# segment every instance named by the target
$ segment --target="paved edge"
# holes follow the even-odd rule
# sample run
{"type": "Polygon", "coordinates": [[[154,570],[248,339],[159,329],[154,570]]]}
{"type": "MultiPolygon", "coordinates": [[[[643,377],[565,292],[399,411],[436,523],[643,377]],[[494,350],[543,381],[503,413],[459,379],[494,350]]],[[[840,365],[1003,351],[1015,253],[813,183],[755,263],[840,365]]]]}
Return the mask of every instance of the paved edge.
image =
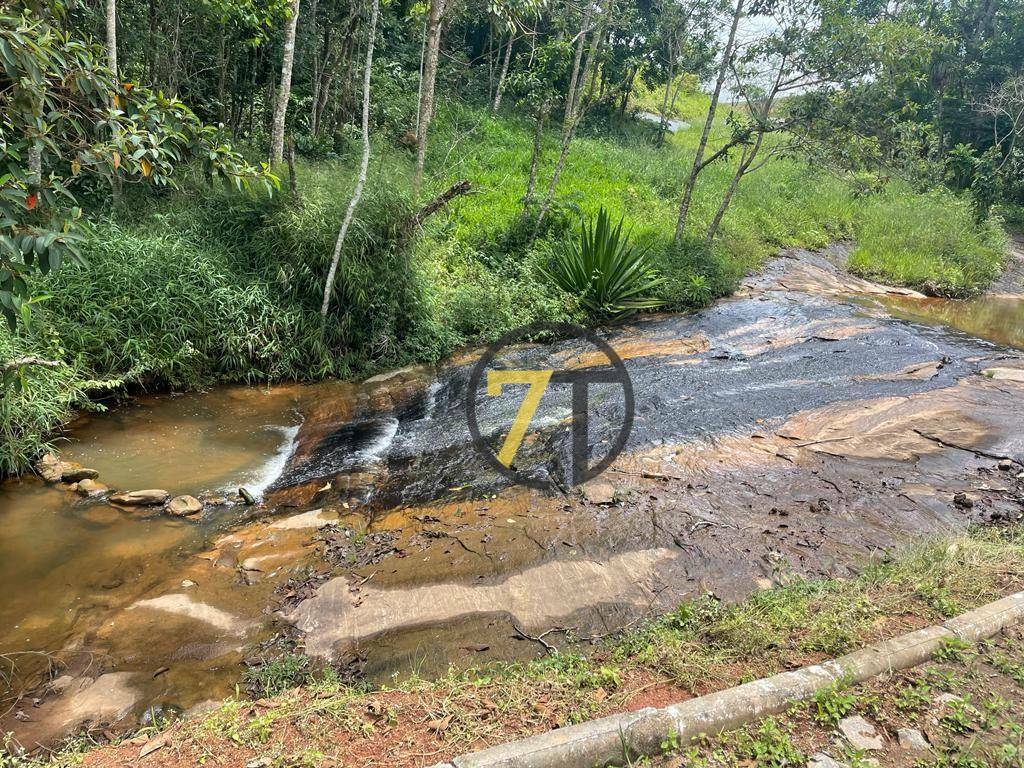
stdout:
{"type": "Polygon", "coordinates": [[[663,741],[672,736],[683,745],[705,734],[716,734],[785,710],[792,702],[805,699],[842,678],[858,683],[887,672],[910,668],[929,661],[945,639],[955,638],[974,643],[1024,619],[1024,592],[1019,592],[936,625],[882,641],[824,663],[812,665],[661,708],[648,708],[614,715],[500,745],[457,758],[450,763],[437,764],[434,768],[595,768],[621,764],[628,758],[661,753],[663,741]]]}

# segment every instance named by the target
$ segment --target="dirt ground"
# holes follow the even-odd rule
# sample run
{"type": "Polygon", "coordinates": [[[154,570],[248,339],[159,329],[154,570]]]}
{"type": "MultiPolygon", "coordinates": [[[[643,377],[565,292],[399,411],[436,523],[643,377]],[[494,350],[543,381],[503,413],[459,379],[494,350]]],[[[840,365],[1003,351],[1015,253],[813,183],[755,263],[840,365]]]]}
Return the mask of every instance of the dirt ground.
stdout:
{"type": "Polygon", "coordinates": [[[662,768],[724,768],[744,766],[829,768],[879,766],[889,768],[1012,768],[1024,765],[1024,627],[1018,625],[977,646],[949,642],[934,662],[860,685],[834,688],[776,718],[765,720],[740,730],[729,732],[648,764],[662,768]],[[860,726],[866,739],[856,744],[842,732],[860,726]]]}

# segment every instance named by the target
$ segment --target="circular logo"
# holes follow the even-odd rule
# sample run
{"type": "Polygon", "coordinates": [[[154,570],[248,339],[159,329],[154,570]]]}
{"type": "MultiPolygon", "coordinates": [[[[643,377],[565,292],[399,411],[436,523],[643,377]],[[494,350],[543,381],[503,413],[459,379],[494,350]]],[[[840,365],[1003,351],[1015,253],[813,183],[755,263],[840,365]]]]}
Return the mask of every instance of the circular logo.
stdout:
{"type": "Polygon", "coordinates": [[[579,485],[595,477],[608,468],[621,452],[631,432],[634,415],[634,394],[631,380],[625,366],[613,348],[593,331],[573,324],[539,322],[513,330],[489,346],[471,371],[465,402],[467,420],[474,447],[489,465],[514,483],[541,490],[551,489],[560,485],[554,480],[532,476],[515,467],[514,461],[532,420],[545,394],[553,387],[569,386],[571,397],[571,469],[564,481],[569,486],[579,485]],[[503,350],[522,340],[535,337],[544,331],[562,338],[580,339],[596,349],[597,359],[604,358],[608,364],[587,365],[569,369],[537,368],[516,369],[492,368],[494,361],[503,350]],[[624,405],[622,421],[608,451],[594,466],[590,466],[589,434],[590,412],[589,386],[615,384],[622,388],[624,405]],[[526,387],[520,407],[506,434],[500,449],[496,451],[489,440],[481,434],[477,410],[480,386],[485,383],[487,396],[499,397],[507,386],[526,387]]]}

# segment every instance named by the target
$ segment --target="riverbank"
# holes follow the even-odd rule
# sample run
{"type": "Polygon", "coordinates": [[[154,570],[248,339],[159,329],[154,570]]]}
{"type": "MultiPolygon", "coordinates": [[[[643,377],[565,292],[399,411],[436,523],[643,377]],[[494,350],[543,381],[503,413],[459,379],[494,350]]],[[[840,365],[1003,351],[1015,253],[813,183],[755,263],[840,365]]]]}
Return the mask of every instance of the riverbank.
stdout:
{"type": "MultiPolygon", "coordinates": [[[[34,358],[55,362],[53,366],[25,365],[18,390],[8,386],[0,403],[0,474],[19,473],[59,438],[59,430],[78,410],[93,408],[132,392],[197,390],[217,383],[303,381],[362,376],[412,363],[437,361],[463,345],[488,342],[510,329],[537,320],[585,320],[575,300],[549,283],[539,269],[576,229],[580,215],[592,215],[602,205],[624,217],[636,243],[647,247],[666,280],[660,290],[669,311],[693,310],[735,290],[741,277],[782,247],[818,247],[852,236],[859,241],[857,260],[868,274],[889,274],[876,265],[888,253],[935,252],[911,281],[959,295],[980,289],[1000,258],[996,225],[974,223],[966,203],[945,192],[923,197],[894,182],[882,193],[859,195],[846,183],[794,158],[777,158],[742,184],[717,241],[707,250],[698,236],[671,246],[680,180],[685,177],[697,139],[696,131],[679,131],[662,148],[652,145],[652,128],[632,123],[586,125],[566,164],[556,205],[538,242],[527,246],[533,222],[521,218],[522,181],[531,157],[532,127],[525,121],[454,105],[438,114],[436,153],[429,158],[425,197],[464,177],[474,191],[428,221],[423,232],[411,239],[400,231],[417,206],[408,184],[412,163],[405,149],[382,142],[376,148],[368,190],[340,266],[336,308],[324,324],[319,315],[323,277],[352,181],[353,158],[345,148],[322,147],[298,163],[298,201],[285,191],[273,198],[225,193],[186,183],[184,192],[155,197],[129,190],[124,212],[99,213],[93,239],[85,247],[88,269],[69,265],[39,287],[47,296],[15,334],[0,328],[0,360],[34,358]]],[[[692,211],[693,232],[701,232],[729,180],[730,162],[709,167],[698,186],[692,211]]],[[[546,137],[546,163],[557,154],[557,138],[552,131],[546,137]]],[[[730,129],[717,125],[713,141],[722,141],[730,129]]]]}
{"type": "MultiPolygon", "coordinates": [[[[550,646],[585,654],[585,639],[641,624],[711,591],[727,605],[763,588],[854,575],[863,563],[901,551],[911,542],[983,525],[1012,523],[1022,514],[1021,357],[1009,349],[944,327],[893,319],[881,301],[913,295],[844,275],[838,249],[825,255],[791,251],[745,282],[734,298],[692,315],[653,315],[605,332],[632,377],[637,408],[632,436],[619,460],[594,484],[564,495],[512,487],[484,465],[467,441],[463,400],[472,354],[440,366],[399,370],[358,385],[335,381],[296,389],[300,424],[284,466],[256,508],[211,504],[193,521],[122,510],[24,480],[5,494],[36,494],[25,507],[27,520],[52,498],[56,549],[73,547],[68,567],[88,578],[53,572],[59,601],[42,601],[11,617],[12,649],[45,648],[64,679],[59,690],[25,673],[21,701],[39,701],[2,725],[30,743],[47,741],[81,721],[131,723],[151,709],[187,711],[230,695],[241,679],[264,694],[311,668],[328,663],[339,678],[380,685],[532,658],[550,646]],[[85,526],[89,539],[60,540],[85,526]],[[101,690],[106,709],[87,708],[101,690]]],[[[179,413],[155,426],[137,423],[152,449],[153,476],[117,476],[137,463],[110,456],[102,479],[121,491],[174,479],[177,466],[220,466],[216,445],[193,445],[179,413]]],[[[522,349],[516,362],[528,368],[588,366],[588,349],[564,340],[522,349]]],[[[14,536],[3,563],[46,561],[37,539],[14,536]]],[[[480,422],[500,428],[514,416],[515,400],[486,401],[480,422]]],[[[544,430],[525,449],[549,474],[559,471],[544,430]]],[[[120,436],[110,418],[89,425],[112,448],[134,445],[131,428],[120,436]]],[[[42,588],[33,572],[14,569],[6,579],[17,595],[42,588]]],[[[561,405],[555,397],[542,402],[537,423],[558,424],[561,405]]],[[[173,492],[201,495],[208,480],[185,476],[173,492]]],[[[218,419],[231,425],[230,398],[219,397],[218,419]]],[[[606,439],[604,418],[591,420],[592,440],[606,439]]],[[[86,465],[94,464],[85,444],[75,454],[86,465]]],[[[174,408],[189,398],[162,399],[174,408]]],[[[611,400],[598,411],[616,412],[611,400]]]]}
{"type": "MultiPolygon", "coordinates": [[[[377,766],[382,756],[395,768],[430,765],[485,746],[612,713],[662,705],[835,656],[874,641],[916,629],[1020,589],[1024,582],[1024,540],[1020,527],[977,529],[970,534],[937,540],[859,565],[860,574],[844,580],[800,580],[761,591],[739,604],[723,604],[709,594],[683,604],[667,615],[573,649],[552,653],[543,638],[521,640],[535,645],[542,658],[525,664],[484,666],[430,681],[413,679],[369,693],[348,685],[330,669],[317,671],[301,656],[262,673],[260,689],[179,723],[144,728],[104,744],[110,737],[98,732],[73,742],[46,764],[79,764],[91,767],[122,765],[144,757],[146,765],[173,766],[192,764],[215,752],[219,765],[287,764],[377,766]]],[[[914,712],[922,710],[928,691],[950,690],[961,682],[934,669],[901,676],[899,683],[919,695],[904,694],[914,712]],[[923,676],[938,683],[916,683],[923,676]]],[[[850,715],[869,699],[856,691],[837,688],[834,694],[817,697],[808,712],[826,718],[850,715]]],[[[946,665],[974,656],[952,647],[946,665]]],[[[686,752],[695,756],[711,754],[715,742],[686,752]]],[[[721,745],[743,744],[741,735],[723,737],[721,745]]],[[[38,761],[16,758],[11,765],[24,768],[38,761]]],[[[806,732],[789,754],[812,741],[806,732]]]]}

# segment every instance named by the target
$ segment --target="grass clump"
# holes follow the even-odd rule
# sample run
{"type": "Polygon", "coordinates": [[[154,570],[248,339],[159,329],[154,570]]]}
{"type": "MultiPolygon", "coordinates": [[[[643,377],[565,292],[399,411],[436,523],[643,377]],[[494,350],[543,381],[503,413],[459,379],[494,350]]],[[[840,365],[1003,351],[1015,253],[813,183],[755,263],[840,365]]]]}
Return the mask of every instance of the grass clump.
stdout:
{"type": "Polygon", "coordinates": [[[1000,275],[1006,252],[1006,237],[996,220],[977,222],[968,202],[943,191],[914,196],[898,190],[891,190],[868,199],[861,211],[855,233],[857,245],[848,262],[851,270],[867,278],[914,288],[930,295],[964,298],[978,293],[1000,275]]]}

